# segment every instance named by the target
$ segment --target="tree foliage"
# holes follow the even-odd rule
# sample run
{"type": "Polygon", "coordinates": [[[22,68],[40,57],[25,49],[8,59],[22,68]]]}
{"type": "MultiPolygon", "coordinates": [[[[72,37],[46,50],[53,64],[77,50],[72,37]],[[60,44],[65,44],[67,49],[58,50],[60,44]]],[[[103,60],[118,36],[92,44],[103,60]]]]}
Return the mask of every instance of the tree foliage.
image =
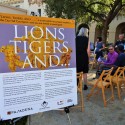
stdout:
{"type": "MultiPolygon", "coordinates": [[[[54,17],[52,16],[56,17],[69,18],[69,19],[74,18],[74,15],[75,17],[78,12],[80,17],[80,13],[79,9],[78,9],[82,0],[45,0],[46,5],[46,9],[47,15],[50,17],[54,17]]],[[[84,0],[83,3],[85,3],[84,0]]]]}
{"type": "Polygon", "coordinates": [[[116,9],[119,4],[120,10],[123,6],[123,4],[125,0],[45,0],[46,6],[46,11],[48,16],[51,17],[59,17],[72,19],[70,18],[76,18],[78,20],[85,20],[87,22],[93,20],[99,21],[100,22],[104,21],[107,17],[109,12],[112,10],[113,12],[115,11],[111,9],[116,9]],[[117,7],[116,5],[117,3],[117,7]],[[120,5],[121,3],[121,7],[120,5]]]}
{"type": "Polygon", "coordinates": [[[106,41],[106,37],[107,31],[109,25],[116,16],[117,15],[121,12],[122,8],[124,11],[125,1],[125,0],[45,0],[46,6],[46,11],[48,16],[51,17],[57,17],[73,19],[74,17],[77,21],[81,22],[88,23],[94,20],[95,21],[97,21],[102,27],[103,25],[103,33],[102,31],[103,36],[103,40],[106,41]]]}

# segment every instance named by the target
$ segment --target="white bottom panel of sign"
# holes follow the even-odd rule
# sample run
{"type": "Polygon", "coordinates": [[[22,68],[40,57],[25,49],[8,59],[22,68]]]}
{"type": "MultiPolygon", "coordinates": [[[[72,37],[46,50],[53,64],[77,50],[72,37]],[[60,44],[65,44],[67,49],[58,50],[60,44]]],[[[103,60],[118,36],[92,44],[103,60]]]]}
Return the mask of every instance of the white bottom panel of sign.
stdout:
{"type": "Polygon", "coordinates": [[[14,118],[28,115],[40,112],[48,111],[51,110],[65,107],[75,105],[77,104],[77,93],[76,72],[76,68],[69,68],[65,69],[61,69],[33,71],[20,72],[12,73],[4,73],[0,74],[0,96],[1,94],[0,103],[0,116],[2,120],[10,119],[14,118]]]}

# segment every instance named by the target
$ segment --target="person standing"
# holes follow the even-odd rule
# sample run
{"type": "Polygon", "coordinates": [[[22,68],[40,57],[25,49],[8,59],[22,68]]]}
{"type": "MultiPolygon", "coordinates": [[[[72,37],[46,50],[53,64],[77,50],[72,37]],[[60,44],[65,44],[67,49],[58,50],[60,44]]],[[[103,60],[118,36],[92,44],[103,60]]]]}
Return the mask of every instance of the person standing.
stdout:
{"type": "Polygon", "coordinates": [[[90,43],[88,39],[88,30],[89,29],[85,28],[82,27],[79,31],[79,32],[76,38],[76,60],[77,68],[77,72],[83,72],[84,89],[85,90],[87,90],[88,89],[87,84],[87,75],[89,68],[89,63],[90,47],[90,43]]]}

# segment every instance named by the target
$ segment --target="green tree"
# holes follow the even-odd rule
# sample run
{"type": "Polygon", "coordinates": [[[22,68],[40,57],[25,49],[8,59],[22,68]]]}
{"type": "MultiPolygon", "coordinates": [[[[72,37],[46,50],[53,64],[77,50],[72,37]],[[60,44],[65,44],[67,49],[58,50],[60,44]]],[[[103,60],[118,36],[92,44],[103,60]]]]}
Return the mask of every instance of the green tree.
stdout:
{"type": "Polygon", "coordinates": [[[107,1],[105,0],[101,0],[103,1],[94,2],[88,5],[90,6],[86,8],[89,13],[91,13],[91,15],[94,15],[93,20],[97,20],[96,21],[101,23],[102,29],[102,35],[103,41],[107,42],[106,41],[107,37],[107,32],[109,25],[112,21],[119,13],[123,8],[125,5],[124,6],[124,1],[120,0],[111,0],[107,1]],[[91,6],[96,6],[94,10],[95,11],[92,11],[91,6]]]}
{"type": "Polygon", "coordinates": [[[57,17],[73,19],[74,18],[79,22],[83,22],[88,23],[92,21],[97,21],[102,27],[102,35],[103,41],[107,42],[106,41],[107,37],[107,32],[109,25],[116,16],[117,15],[119,14],[125,5],[125,0],[47,0],[43,1],[46,3],[46,11],[48,16],[51,17],[57,17]]]}

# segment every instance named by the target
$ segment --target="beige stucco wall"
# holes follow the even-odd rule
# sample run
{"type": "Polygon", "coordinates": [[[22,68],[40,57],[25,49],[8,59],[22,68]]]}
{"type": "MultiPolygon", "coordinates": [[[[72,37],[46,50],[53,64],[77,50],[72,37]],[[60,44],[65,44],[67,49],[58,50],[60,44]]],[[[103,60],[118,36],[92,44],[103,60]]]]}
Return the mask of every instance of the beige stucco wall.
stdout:
{"type": "Polygon", "coordinates": [[[93,22],[91,23],[89,29],[90,27],[89,32],[89,38],[90,42],[93,42],[94,44],[95,34],[96,23],[97,24],[96,22],[93,22]]]}
{"type": "Polygon", "coordinates": [[[14,7],[12,7],[4,5],[0,5],[0,13],[6,13],[17,14],[21,14],[26,15],[27,13],[27,11],[26,10],[14,7]]]}
{"type": "MultiPolygon", "coordinates": [[[[23,9],[27,9],[28,13],[29,16],[32,11],[36,13],[36,15],[38,13],[38,9],[41,9],[41,15],[42,17],[46,17],[47,16],[45,10],[44,10],[46,5],[43,3],[42,5],[38,6],[37,4],[33,4],[29,5],[28,0],[24,0],[24,4],[23,9]]],[[[37,16],[38,16],[39,15],[37,15],[37,16]]]]}
{"type": "MultiPolygon", "coordinates": [[[[109,33],[108,42],[111,43],[115,42],[116,38],[116,29],[119,24],[124,23],[125,23],[125,17],[124,16],[120,16],[118,17],[117,17],[113,20],[109,26],[109,33]]],[[[96,22],[92,22],[94,23],[91,23],[90,28],[90,32],[89,30],[90,34],[89,37],[90,41],[94,42],[95,34],[96,22]]],[[[117,35],[118,37],[118,34],[117,35]]]]}
{"type": "Polygon", "coordinates": [[[123,16],[119,17],[121,16],[117,17],[116,17],[111,23],[109,27],[109,42],[115,42],[115,41],[116,36],[115,38],[116,33],[116,29],[118,25],[125,22],[125,17],[123,16]]]}
{"type": "Polygon", "coordinates": [[[46,17],[47,15],[44,9],[45,9],[46,4],[44,3],[39,6],[37,4],[33,4],[29,5],[28,0],[24,0],[24,2],[19,2],[11,4],[9,4],[13,7],[17,7],[17,5],[19,9],[20,8],[27,10],[27,15],[31,15],[31,12],[34,12],[35,14],[35,15],[39,16],[38,9],[42,10],[41,11],[41,15],[42,17],[46,17]]]}

